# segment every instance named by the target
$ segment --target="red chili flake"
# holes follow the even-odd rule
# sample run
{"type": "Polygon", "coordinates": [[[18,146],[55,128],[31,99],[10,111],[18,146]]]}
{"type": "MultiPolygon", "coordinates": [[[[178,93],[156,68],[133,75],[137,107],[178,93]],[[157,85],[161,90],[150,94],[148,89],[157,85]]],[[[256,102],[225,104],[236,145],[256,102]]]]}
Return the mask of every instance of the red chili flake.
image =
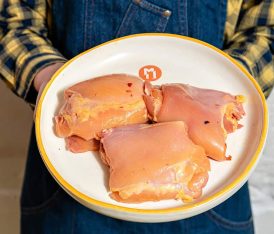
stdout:
{"type": "Polygon", "coordinates": [[[232,158],[231,154],[230,156],[229,154],[226,158],[226,160],[231,160],[232,158]]]}
{"type": "Polygon", "coordinates": [[[129,95],[132,97],[133,97],[133,94],[129,95]]]}
{"type": "Polygon", "coordinates": [[[238,114],[234,113],[232,113],[232,118],[238,120],[240,119],[240,116],[238,114]]]}
{"type": "Polygon", "coordinates": [[[132,83],[127,83],[128,87],[131,87],[132,85],[132,83]]]}
{"type": "Polygon", "coordinates": [[[210,122],[206,120],[205,122],[204,120],[204,124],[209,124],[210,122]]]}
{"type": "Polygon", "coordinates": [[[126,90],[127,93],[128,91],[128,93],[132,91],[130,90],[126,90]]]}

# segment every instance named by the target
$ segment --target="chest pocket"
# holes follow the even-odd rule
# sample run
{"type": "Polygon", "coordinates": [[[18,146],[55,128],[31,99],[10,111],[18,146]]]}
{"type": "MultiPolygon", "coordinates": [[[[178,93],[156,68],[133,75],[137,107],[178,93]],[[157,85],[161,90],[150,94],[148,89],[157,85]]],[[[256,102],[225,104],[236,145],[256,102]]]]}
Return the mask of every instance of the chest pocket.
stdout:
{"type": "Polygon", "coordinates": [[[166,28],[167,24],[172,13],[169,9],[166,9],[156,5],[156,4],[143,0],[133,0],[129,5],[129,6],[116,33],[116,37],[119,37],[132,34],[150,32],[164,32],[166,28]]]}

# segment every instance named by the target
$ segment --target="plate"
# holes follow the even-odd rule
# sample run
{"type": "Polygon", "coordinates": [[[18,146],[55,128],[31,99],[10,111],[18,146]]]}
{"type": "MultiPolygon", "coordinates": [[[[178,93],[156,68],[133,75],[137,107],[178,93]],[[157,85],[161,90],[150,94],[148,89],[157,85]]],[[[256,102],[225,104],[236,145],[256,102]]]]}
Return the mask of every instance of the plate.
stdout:
{"type": "Polygon", "coordinates": [[[267,106],[263,95],[255,80],[243,67],[222,51],[202,41],[182,36],[170,34],[157,34],[138,34],[116,39],[86,51],[67,62],[62,68],[57,71],[43,92],[38,105],[36,119],[36,134],[39,150],[45,164],[52,175],[64,190],[75,199],[87,207],[102,214],[120,219],[141,222],[161,222],[177,220],[187,218],[206,211],[219,204],[234,194],[246,181],[258,162],[266,139],[268,122],[267,106]],[[203,88],[209,88],[246,96],[247,101],[244,105],[247,114],[240,123],[245,126],[229,136],[227,140],[227,155],[233,155],[232,161],[218,162],[211,160],[211,171],[209,175],[209,181],[204,190],[201,198],[190,203],[185,203],[181,201],[171,200],[156,202],[147,202],[139,204],[125,204],[114,201],[108,195],[108,169],[104,166],[96,153],[89,152],[78,154],[74,154],[66,150],[64,139],[56,137],[53,130],[53,118],[63,102],[63,91],[75,83],[99,76],[112,73],[126,73],[136,75],[142,75],[144,79],[151,79],[153,84],[172,83],[185,83],[203,88]]]}

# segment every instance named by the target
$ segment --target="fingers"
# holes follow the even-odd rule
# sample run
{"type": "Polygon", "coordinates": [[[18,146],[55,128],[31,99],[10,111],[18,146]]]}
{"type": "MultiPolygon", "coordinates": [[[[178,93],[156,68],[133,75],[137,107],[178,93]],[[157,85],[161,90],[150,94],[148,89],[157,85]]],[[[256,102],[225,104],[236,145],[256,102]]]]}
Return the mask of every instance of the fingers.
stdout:
{"type": "Polygon", "coordinates": [[[35,123],[35,121],[37,111],[37,107],[41,96],[45,87],[48,82],[49,81],[44,81],[46,82],[43,82],[40,86],[36,100],[36,103],[33,115],[33,119],[35,123]]]}
{"type": "Polygon", "coordinates": [[[39,102],[41,95],[46,85],[47,84],[58,69],[63,66],[64,63],[62,62],[57,62],[59,63],[52,64],[44,68],[37,73],[34,79],[33,83],[35,88],[38,92],[37,98],[36,99],[36,103],[34,112],[33,117],[34,123],[35,121],[36,115],[38,102],[39,102]]]}
{"type": "Polygon", "coordinates": [[[36,75],[33,82],[35,88],[38,92],[40,89],[40,88],[44,82],[48,82],[52,77],[57,70],[61,67],[62,67],[64,63],[54,63],[56,64],[52,64],[40,70],[36,75]]]}

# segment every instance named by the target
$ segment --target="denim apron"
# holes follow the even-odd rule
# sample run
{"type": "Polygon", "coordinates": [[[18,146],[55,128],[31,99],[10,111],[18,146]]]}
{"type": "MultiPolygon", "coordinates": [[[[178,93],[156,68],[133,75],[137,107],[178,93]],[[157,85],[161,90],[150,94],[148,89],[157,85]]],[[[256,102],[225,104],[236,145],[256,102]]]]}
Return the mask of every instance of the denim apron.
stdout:
{"type": "MultiPolygon", "coordinates": [[[[83,51],[114,38],[136,33],[153,32],[164,32],[184,35],[200,39],[222,49],[226,16],[226,0],[114,0],[54,0],[52,7],[52,29],[50,33],[53,44],[63,55],[69,59],[83,51]]],[[[178,221],[157,224],[137,223],[117,220],[91,211],[74,200],[61,189],[48,172],[41,159],[37,147],[34,129],[32,133],[21,200],[21,232],[28,234],[40,234],[44,233],[55,234],[71,233],[82,234],[90,233],[103,234],[107,233],[128,234],[151,234],[180,233],[188,234],[219,233],[253,233],[253,225],[248,188],[246,184],[232,197],[220,205],[209,211],[191,218],[178,221]]]]}

